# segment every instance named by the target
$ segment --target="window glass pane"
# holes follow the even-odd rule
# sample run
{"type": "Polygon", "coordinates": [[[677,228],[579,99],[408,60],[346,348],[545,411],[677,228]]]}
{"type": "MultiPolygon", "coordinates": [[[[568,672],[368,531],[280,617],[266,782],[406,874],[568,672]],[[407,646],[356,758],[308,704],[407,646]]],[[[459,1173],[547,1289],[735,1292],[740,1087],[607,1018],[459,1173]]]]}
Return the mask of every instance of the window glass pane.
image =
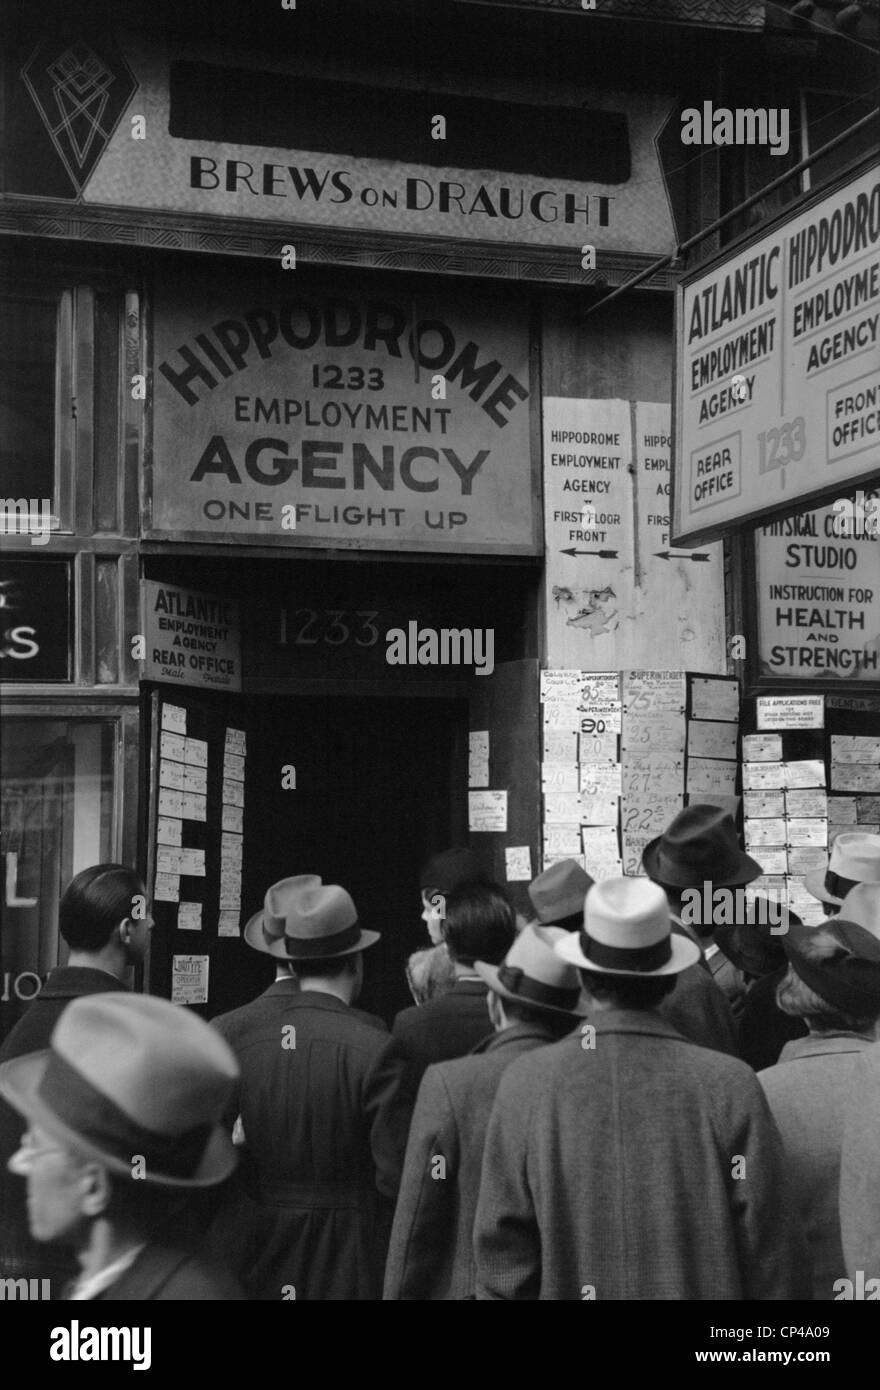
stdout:
{"type": "Polygon", "coordinates": [[[36,991],[36,981],[24,972],[41,976],[66,957],[66,949],[58,934],[58,904],[62,893],[74,875],[90,865],[112,859],[115,721],[13,718],[7,715],[0,726],[0,892],[0,965],[3,985],[0,1006],[0,1035],[4,1036],[23,1011],[22,998],[36,991]]]}
{"type": "Polygon", "coordinates": [[[4,299],[0,308],[0,494],[5,497],[53,498],[55,426],[55,376],[57,308],[56,303],[15,297],[4,299]]]}

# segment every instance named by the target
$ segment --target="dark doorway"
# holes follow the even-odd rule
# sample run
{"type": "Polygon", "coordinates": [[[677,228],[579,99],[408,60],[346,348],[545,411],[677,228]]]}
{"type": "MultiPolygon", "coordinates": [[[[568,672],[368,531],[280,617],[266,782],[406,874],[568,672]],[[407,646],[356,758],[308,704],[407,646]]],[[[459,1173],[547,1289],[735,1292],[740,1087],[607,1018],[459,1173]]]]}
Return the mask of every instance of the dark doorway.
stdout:
{"type": "MultiPolygon", "coordinates": [[[[243,698],[248,734],[248,782],[253,791],[247,814],[243,874],[242,921],[260,907],[267,886],[282,878],[304,872],[318,873],[326,883],[339,883],[352,894],[363,927],[380,931],[383,939],[365,955],[365,984],[359,1006],[391,1020],[396,1011],[412,1002],[404,976],[405,957],[429,940],[420,918],[418,870],[434,850],[467,842],[467,701],[423,698],[363,698],[290,695],[243,698]],[[295,768],[295,789],[283,789],[283,768],[295,768]]],[[[271,965],[267,965],[266,984],[272,979],[271,965]]],[[[242,941],[240,951],[252,954],[242,941]]]]}

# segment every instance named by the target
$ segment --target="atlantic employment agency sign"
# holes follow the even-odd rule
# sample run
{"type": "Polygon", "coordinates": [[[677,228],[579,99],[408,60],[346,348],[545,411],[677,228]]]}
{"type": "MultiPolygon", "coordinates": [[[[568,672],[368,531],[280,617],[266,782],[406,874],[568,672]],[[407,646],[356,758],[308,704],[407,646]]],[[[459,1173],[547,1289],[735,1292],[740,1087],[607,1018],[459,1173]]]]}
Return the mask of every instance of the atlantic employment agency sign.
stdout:
{"type": "Polygon", "coordinates": [[[875,476],[880,462],[880,170],[877,164],[797,214],[685,280],[678,290],[673,489],[673,545],[693,543],[760,516],[787,511],[875,476]]]}
{"type": "Polygon", "coordinates": [[[529,443],[529,386],[527,309],[506,300],[441,296],[363,295],[346,288],[332,293],[328,281],[279,271],[247,288],[218,291],[215,283],[190,276],[163,280],[157,289],[155,315],[155,431],[153,444],[150,535],[296,546],[346,545],[359,547],[536,553],[529,443]]]}

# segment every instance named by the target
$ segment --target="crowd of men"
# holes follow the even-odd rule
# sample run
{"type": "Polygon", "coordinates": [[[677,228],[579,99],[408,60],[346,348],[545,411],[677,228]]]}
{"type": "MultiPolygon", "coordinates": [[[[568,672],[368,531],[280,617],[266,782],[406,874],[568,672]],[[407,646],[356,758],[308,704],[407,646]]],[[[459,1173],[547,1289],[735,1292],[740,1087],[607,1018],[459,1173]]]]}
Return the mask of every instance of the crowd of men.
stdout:
{"type": "Polygon", "coordinates": [[[418,1300],[523,1299],[825,1300],[880,1295],[880,836],[855,831],[837,836],[825,872],[806,881],[827,915],[818,927],[763,912],[739,890],[761,875],[761,865],[742,851],[731,816],[710,805],[690,805],[644,850],[644,876],[593,881],[574,859],[554,863],[531,883],[532,920],[518,918],[503,887],[488,880],[476,855],[464,848],[437,853],[421,873],[422,916],[432,940],[407,963],[414,1004],[387,1024],[357,1008],[367,954],[380,935],[361,926],[349,892],[306,873],[273,884],[243,933],[249,947],[275,959],[276,979],[259,998],[207,1023],[183,1007],[124,989],[131,969],[143,956],[152,920],[131,910],[146,894],[136,874],[120,865],[98,865],[76,876],[61,900],[59,926],[70,952],[0,1048],[0,1271],[5,1279],[49,1279],[55,1299],[418,1300]],[[695,896],[712,910],[690,911],[695,896]]]}

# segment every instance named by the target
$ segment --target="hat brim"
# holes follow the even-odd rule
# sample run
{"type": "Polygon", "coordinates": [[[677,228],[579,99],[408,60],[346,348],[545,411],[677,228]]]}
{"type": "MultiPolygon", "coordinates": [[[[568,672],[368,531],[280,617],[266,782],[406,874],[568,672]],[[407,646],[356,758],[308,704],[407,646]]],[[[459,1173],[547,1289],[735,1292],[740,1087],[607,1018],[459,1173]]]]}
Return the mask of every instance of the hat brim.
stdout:
{"type": "Polygon", "coordinates": [[[835,896],[828,891],[824,885],[826,869],[816,869],[809,872],[803,876],[803,884],[805,888],[814,898],[823,903],[829,903],[836,906],[842,906],[843,899],[835,896]]]}
{"type": "MultiPolygon", "coordinates": [[[[46,1050],[12,1059],[0,1066],[0,1094],[20,1113],[79,1154],[95,1159],[112,1171],[132,1178],[131,1160],[125,1160],[103,1149],[63,1121],[40,1097],[39,1090],[51,1053],[46,1050]]],[[[230,1137],[222,1125],[217,1124],[212,1130],[195,1174],[186,1178],[157,1172],[147,1167],[142,1179],[145,1183],[168,1188],[191,1189],[215,1186],[230,1176],[237,1166],[238,1156],[230,1137]]]]}
{"type": "Polygon", "coordinates": [[[701,956],[701,949],[694,941],[675,933],[671,933],[671,958],[661,966],[652,970],[636,970],[614,969],[595,963],[583,954],[580,943],[580,933],[573,933],[555,943],[554,949],[563,959],[579,968],[605,974],[639,978],[663,977],[680,973],[698,962],[701,956]]]}
{"type": "Polygon", "coordinates": [[[571,1009],[542,1003],[516,994],[505,987],[499,980],[499,967],[477,960],[473,967],[492,991],[506,1001],[544,1013],[575,1018],[586,1017],[589,1011],[587,1005],[580,1000],[571,1009]]]}
{"type": "MultiPolygon", "coordinates": [[[[679,871],[660,870],[658,859],[659,847],[663,838],[662,834],[648,843],[643,851],[642,863],[648,877],[659,883],[678,888],[702,886],[705,878],[679,871]]],[[[737,868],[723,877],[714,877],[710,881],[718,885],[734,887],[744,885],[763,875],[763,867],[742,850],[737,850],[737,868]]]]}
{"type": "Polygon", "coordinates": [[[270,943],[266,941],[263,931],[263,911],[261,910],[249,919],[244,928],[242,935],[247,944],[259,952],[288,963],[294,963],[312,959],[327,960],[352,954],[368,949],[381,939],[381,933],[361,928],[360,937],[354,945],[341,950],[329,951],[320,957],[312,956],[298,956],[288,952],[285,943],[288,938],[280,938],[270,943]]]}

